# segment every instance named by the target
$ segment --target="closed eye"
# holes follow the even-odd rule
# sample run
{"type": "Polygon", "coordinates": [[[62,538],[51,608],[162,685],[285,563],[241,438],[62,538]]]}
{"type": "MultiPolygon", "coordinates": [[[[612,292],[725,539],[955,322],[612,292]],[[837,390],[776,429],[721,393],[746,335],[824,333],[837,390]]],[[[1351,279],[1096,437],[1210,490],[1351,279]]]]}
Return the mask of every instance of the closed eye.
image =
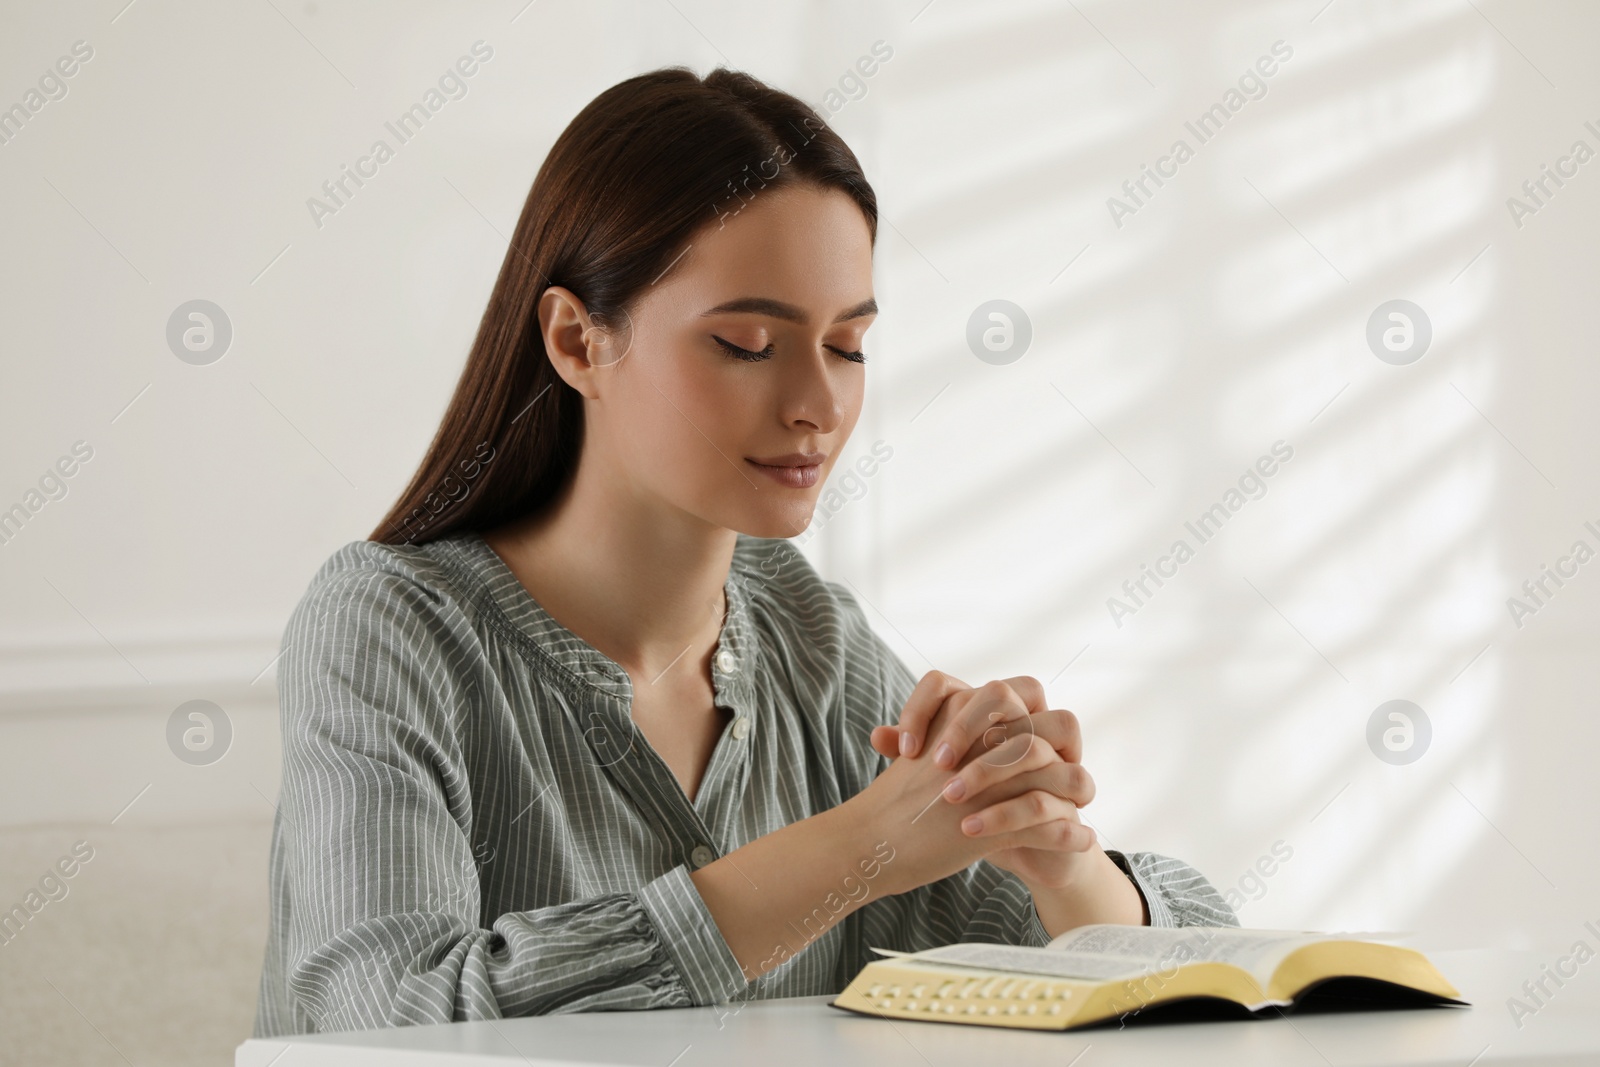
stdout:
{"type": "MultiPolygon", "coordinates": [[[[775,347],[771,342],[761,350],[755,351],[737,346],[713,334],[713,340],[727,352],[731,357],[749,362],[761,361],[775,355],[775,347]]],[[[824,346],[847,360],[858,363],[865,363],[867,356],[861,351],[847,351],[830,346],[824,346]]]]}
{"type": "Polygon", "coordinates": [[[719,337],[713,335],[713,340],[735,358],[747,361],[759,361],[767,358],[774,354],[775,350],[774,345],[770,342],[763,350],[755,351],[749,350],[732,344],[719,337]]]}

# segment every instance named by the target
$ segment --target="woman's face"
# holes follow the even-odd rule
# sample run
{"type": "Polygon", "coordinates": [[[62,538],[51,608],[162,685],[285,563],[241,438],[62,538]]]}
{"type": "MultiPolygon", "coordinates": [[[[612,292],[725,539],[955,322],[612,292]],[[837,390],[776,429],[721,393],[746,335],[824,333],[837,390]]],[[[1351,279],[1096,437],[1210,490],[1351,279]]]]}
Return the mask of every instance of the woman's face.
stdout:
{"type": "Polygon", "coordinates": [[[863,337],[874,318],[871,233],[859,208],[845,193],[802,184],[757,192],[738,213],[698,233],[683,256],[636,303],[623,355],[600,354],[586,413],[585,457],[649,507],[671,507],[713,525],[761,537],[793,537],[808,526],[820,490],[857,422],[864,395],[863,337]],[[804,465],[794,468],[795,454],[809,454],[804,465]]]}

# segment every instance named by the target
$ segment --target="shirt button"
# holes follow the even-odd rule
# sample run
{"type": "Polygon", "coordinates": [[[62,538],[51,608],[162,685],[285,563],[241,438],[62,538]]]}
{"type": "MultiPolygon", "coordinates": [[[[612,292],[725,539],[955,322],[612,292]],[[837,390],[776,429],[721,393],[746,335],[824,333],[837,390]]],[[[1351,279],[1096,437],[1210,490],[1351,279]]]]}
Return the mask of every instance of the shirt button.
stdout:
{"type": "Polygon", "coordinates": [[[749,732],[750,726],[749,718],[741,716],[734,721],[732,728],[733,737],[738,740],[742,740],[746,738],[749,732]]]}
{"type": "Polygon", "coordinates": [[[690,857],[691,861],[696,868],[704,867],[712,861],[714,857],[711,849],[705,845],[699,845],[693,849],[690,857]]]}
{"type": "Polygon", "coordinates": [[[736,658],[730,650],[726,649],[721,649],[716,656],[716,665],[719,671],[724,674],[729,674],[733,673],[737,664],[736,658]]]}

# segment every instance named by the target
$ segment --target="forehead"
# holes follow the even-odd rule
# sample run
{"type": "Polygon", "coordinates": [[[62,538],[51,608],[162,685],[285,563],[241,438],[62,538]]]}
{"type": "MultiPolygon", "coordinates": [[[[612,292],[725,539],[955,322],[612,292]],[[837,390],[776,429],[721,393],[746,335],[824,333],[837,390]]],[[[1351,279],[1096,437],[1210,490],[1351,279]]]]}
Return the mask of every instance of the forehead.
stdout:
{"type": "Polygon", "coordinates": [[[694,236],[687,249],[660,282],[676,299],[691,302],[698,312],[734,297],[761,296],[796,304],[826,318],[872,295],[872,238],[865,216],[852,198],[840,191],[801,184],[755,191],[741,206],[736,199],[718,208],[727,213],[720,226],[714,221],[694,236]]]}

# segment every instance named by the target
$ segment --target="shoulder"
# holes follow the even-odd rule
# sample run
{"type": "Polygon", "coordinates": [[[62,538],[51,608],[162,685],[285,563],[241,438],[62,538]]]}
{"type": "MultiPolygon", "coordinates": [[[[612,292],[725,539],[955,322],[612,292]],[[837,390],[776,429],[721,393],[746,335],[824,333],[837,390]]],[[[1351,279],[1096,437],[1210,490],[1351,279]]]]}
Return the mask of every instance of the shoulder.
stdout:
{"type": "Polygon", "coordinates": [[[783,539],[762,539],[741,535],[735,552],[734,569],[747,592],[755,624],[792,678],[828,678],[852,699],[868,689],[890,692],[891,699],[915,685],[915,678],[872,626],[850,583],[825,579],[795,545],[783,539]]]}
{"type": "Polygon", "coordinates": [[[732,567],[759,619],[769,627],[792,636],[804,636],[809,642],[821,644],[827,651],[843,655],[849,639],[870,628],[858,601],[845,583],[825,579],[795,545],[788,540],[739,536],[732,567]]]}
{"type": "Polygon", "coordinates": [[[371,636],[377,631],[387,631],[421,640],[426,633],[436,638],[465,624],[474,592],[448,560],[451,546],[448,539],[420,545],[393,545],[372,541],[354,541],[336,549],[317,570],[289,619],[290,632],[305,628],[371,636]]]}
{"type": "Polygon", "coordinates": [[[337,548],[317,570],[291,615],[283,635],[277,678],[285,758],[306,773],[323,773],[336,764],[358,775],[341,760],[377,761],[415,770],[427,760],[452,761],[459,758],[461,736],[485,657],[484,642],[467,598],[471,586],[455,575],[436,543],[398,546],[362,540],[337,548]]]}
{"type": "Polygon", "coordinates": [[[277,677],[285,738],[318,738],[329,731],[375,744],[399,721],[434,738],[450,737],[462,693],[468,692],[486,655],[470,582],[456,572],[442,543],[396,546],[361,540],[337,548],[316,571],[304,595],[292,611],[283,635],[277,677]]]}
{"type": "Polygon", "coordinates": [[[316,571],[311,582],[311,588],[352,578],[388,576],[404,579],[422,586],[447,584],[450,578],[440,557],[453,538],[446,538],[436,542],[394,545],[370,540],[352,541],[335,550],[316,571]]]}

